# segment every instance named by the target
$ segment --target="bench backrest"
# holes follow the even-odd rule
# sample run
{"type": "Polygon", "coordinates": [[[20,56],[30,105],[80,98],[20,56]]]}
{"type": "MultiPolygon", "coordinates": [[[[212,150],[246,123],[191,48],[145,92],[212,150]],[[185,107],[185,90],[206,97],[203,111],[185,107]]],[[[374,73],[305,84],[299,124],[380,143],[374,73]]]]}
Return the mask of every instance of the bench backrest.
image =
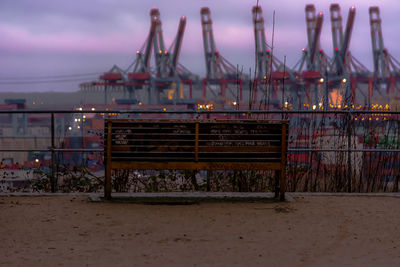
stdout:
{"type": "Polygon", "coordinates": [[[147,120],[108,119],[106,123],[105,134],[105,152],[106,160],[110,157],[113,168],[148,169],[179,169],[177,165],[182,165],[182,169],[198,169],[202,167],[206,169],[247,169],[275,169],[281,169],[282,159],[286,157],[287,129],[287,121],[243,120],[147,120]]]}
{"type": "Polygon", "coordinates": [[[155,120],[133,119],[107,119],[105,127],[105,138],[106,186],[110,179],[112,169],[157,169],[164,170],[168,169],[189,170],[203,169],[208,170],[281,170],[283,177],[286,163],[288,121],[264,120],[155,120]]]}

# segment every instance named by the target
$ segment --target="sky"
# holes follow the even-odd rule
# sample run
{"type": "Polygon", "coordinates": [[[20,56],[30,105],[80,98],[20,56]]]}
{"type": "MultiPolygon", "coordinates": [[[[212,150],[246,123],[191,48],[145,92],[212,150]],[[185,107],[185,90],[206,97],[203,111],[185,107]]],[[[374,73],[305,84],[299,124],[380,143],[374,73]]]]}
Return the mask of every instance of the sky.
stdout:
{"type": "MultiPolygon", "coordinates": [[[[0,0],[0,92],[17,91],[21,92],[44,91],[77,91],[79,82],[96,80],[99,73],[106,72],[115,64],[125,69],[134,61],[136,51],[141,48],[146,39],[150,26],[149,10],[155,6],[160,10],[165,44],[169,48],[175,37],[180,17],[186,15],[187,21],[179,62],[196,74],[204,76],[205,68],[200,16],[200,8],[210,7],[216,46],[220,53],[233,64],[243,68],[244,72],[254,69],[254,37],[251,10],[258,0],[83,0],[0,0]],[[51,80],[62,80],[55,83],[51,80]]],[[[385,46],[395,58],[400,58],[400,37],[398,33],[400,22],[400,2],[396,0],[350,0],[325,1],[285,0],[275,1],[259,0],[259,4],[263,9],[267,42],[271,45],[273,14],[275,10],[274,55],[281,60],[286,56],[287,65],[292,68],[301,57],[301,51],[307,44],[307,39],[304,9],[307,4],[314,4],[317,12],[324,12],[324,21],[321,36],[321,47],[329,56],[333,53],[329,8],[331,3],[337,3],[341,6],[344,27],[347,17],[348,10],[353,4],[356,8],[356,16],[350,48],[353,55],[371,70],[373,70],[368,8],[372,6],[379,6],[382,20],[382,27],[385,46]]]]}

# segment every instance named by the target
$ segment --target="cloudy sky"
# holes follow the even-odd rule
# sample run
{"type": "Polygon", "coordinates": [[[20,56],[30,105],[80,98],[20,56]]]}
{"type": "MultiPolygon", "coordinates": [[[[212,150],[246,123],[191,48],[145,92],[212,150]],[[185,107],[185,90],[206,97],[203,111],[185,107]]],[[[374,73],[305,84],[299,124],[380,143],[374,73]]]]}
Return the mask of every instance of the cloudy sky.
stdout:
{"type": "MultiPolygon", "coordinates": [[[[256,0],[89,0],[83,1],[47,0],[0,0],[0,92],[13,91],[78,91],[78,83],[84,80],[90,81],[96,78],[99,73],[106,71],[116,64],[125,70],[135,59],[135,53],[143,44],[149,31],[150,21],[149,12],[151,8],[156,7],[160,9],[166,46],[169,47],[176,34],[179,18],[183,15],[187,16],[187,24],[181,53],[180,62],[193,72],[203,76],[205,72],[200,19],[200,8],[206,6],[210,7],[216,44],[222,55],[235,65],[237,64],[245,70],[254,67],[254,41],[251,8],[256,4],[256,0]],[[50,82],[53,80],[62,80],[62,82],[50,82]]],[[[287,57],[288,66],[294,66],[301,56],[301,49],[306,46],[307,41],[304,10],[306,4],[315,4],[317,12],[324,12],[324,22],[321,37],[321,46],[329,56],[333,53],[329,9],[331,2],[320,0],[309,1],[301,0],[284,0],[276,1],[258,0],[263,10],[267,39],[271,44],[272,24],[272,13],[276,13],[275,26],[274,53],[279,58],[287,57]]],[[[344,25],[347,18],[347,12],[351,5],[355,5],[357,12],[350,49],[353,55],[372,70],[372,59],[368,7],[377,5],[380,7],[385,45],[393,56],[400,58],[399,34],[400,20],[400,0],[338,0],[333,3],[340,3],[344,25]]]]}

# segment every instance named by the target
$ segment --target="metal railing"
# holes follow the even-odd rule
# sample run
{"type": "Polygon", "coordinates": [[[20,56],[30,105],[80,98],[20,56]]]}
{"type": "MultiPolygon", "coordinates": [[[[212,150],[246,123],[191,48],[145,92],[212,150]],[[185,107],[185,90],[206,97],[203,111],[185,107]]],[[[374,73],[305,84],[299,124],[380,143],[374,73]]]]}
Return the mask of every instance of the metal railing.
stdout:
{"type": "MultiPolygon", "coordinates": [[[[206,118],[211,119],[222,116],[233,119],[288,119],[292,122],[288,132],[290,137],[292,131],[297,131],[296,127],[306,126],[308,135],[308,147],[296,145],[296,139],[289,140],[288,154],[304,153],[308,153],[308,162],[312,165],[313,155],[327,153],[342,153],[346,154],[346,165],[347,192],[355,191],[352,187],[353,166],[352,154],[361,153],[399,153],[400,149],[398,145],[393,145],[381,148],[377,146],[373,147],[365,145],[361,148],[355,145],[355,138],[359,137],[355,132],[356,129],[364,127],[363,124],[369,124],[369,127],[373,128],[377,121],[370,119],[374,116],[378,117],[383,117],[379,123],[388,124],[379,127],[383,129],[390,124],[399,125],[400,111],[378,110],[360,110],[354,109],[332,110],[211,110],[141,110],[136,110],[22,110],[0,111],[0,115],[9,114],[48,114],[50,117],[50,146],[46,148],[32,149],[6,149],[0,148],[0,152],[51,152],[51,191],[56,193],[56,181],[55,176],[56,154],[68,152],[93,153],[102,153],[104,149],[86,148],[60,148],[56,146],[55,125],[55,114],[101,114],[108,118],[112,114],[116,116],[128,117],[132,116],[136,117],[144,115],[176,116],[187,115],[194,119],[199,118],[206,118]],[[332,149],[322,146],[316,146],[314,136],[319,130],[323,131],[325,127],[330,125],[315,125],[316,121],[320,122],[333,117],[336,122],[342,124],[334,129],[341,133],[335,136],[341,138],[340,146],[335,145],[332,149]],[[363,115],[364,120],[355,119],[363,115]],[[295,123],[301,123],[293,128],[292,126],[295,123]],[[307,122],[301,125],[302,120],[307,122]]],[[[390,130],[398,139],[400,128],[396,126],[390,130]]],[[[388,133],[385,136],[391,135],[388,133]]]]}

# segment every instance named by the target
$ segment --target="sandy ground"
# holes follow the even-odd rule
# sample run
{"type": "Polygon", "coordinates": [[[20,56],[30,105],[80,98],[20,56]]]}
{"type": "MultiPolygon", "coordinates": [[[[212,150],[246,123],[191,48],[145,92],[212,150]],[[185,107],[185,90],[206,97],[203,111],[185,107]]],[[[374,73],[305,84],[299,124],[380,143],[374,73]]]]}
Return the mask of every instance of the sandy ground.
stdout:
{"type": "Polygon", "coordinates": [[[337,197],[315,196],[297,197],[295,203],[206,203],[184,206],[131,204],[127,203],[97,203],[89,202],[87,197],[56,196],[52,197],[0,197],[0,266],[7,266],[400,266],[400,198],[382,197],[337,197]]]}

